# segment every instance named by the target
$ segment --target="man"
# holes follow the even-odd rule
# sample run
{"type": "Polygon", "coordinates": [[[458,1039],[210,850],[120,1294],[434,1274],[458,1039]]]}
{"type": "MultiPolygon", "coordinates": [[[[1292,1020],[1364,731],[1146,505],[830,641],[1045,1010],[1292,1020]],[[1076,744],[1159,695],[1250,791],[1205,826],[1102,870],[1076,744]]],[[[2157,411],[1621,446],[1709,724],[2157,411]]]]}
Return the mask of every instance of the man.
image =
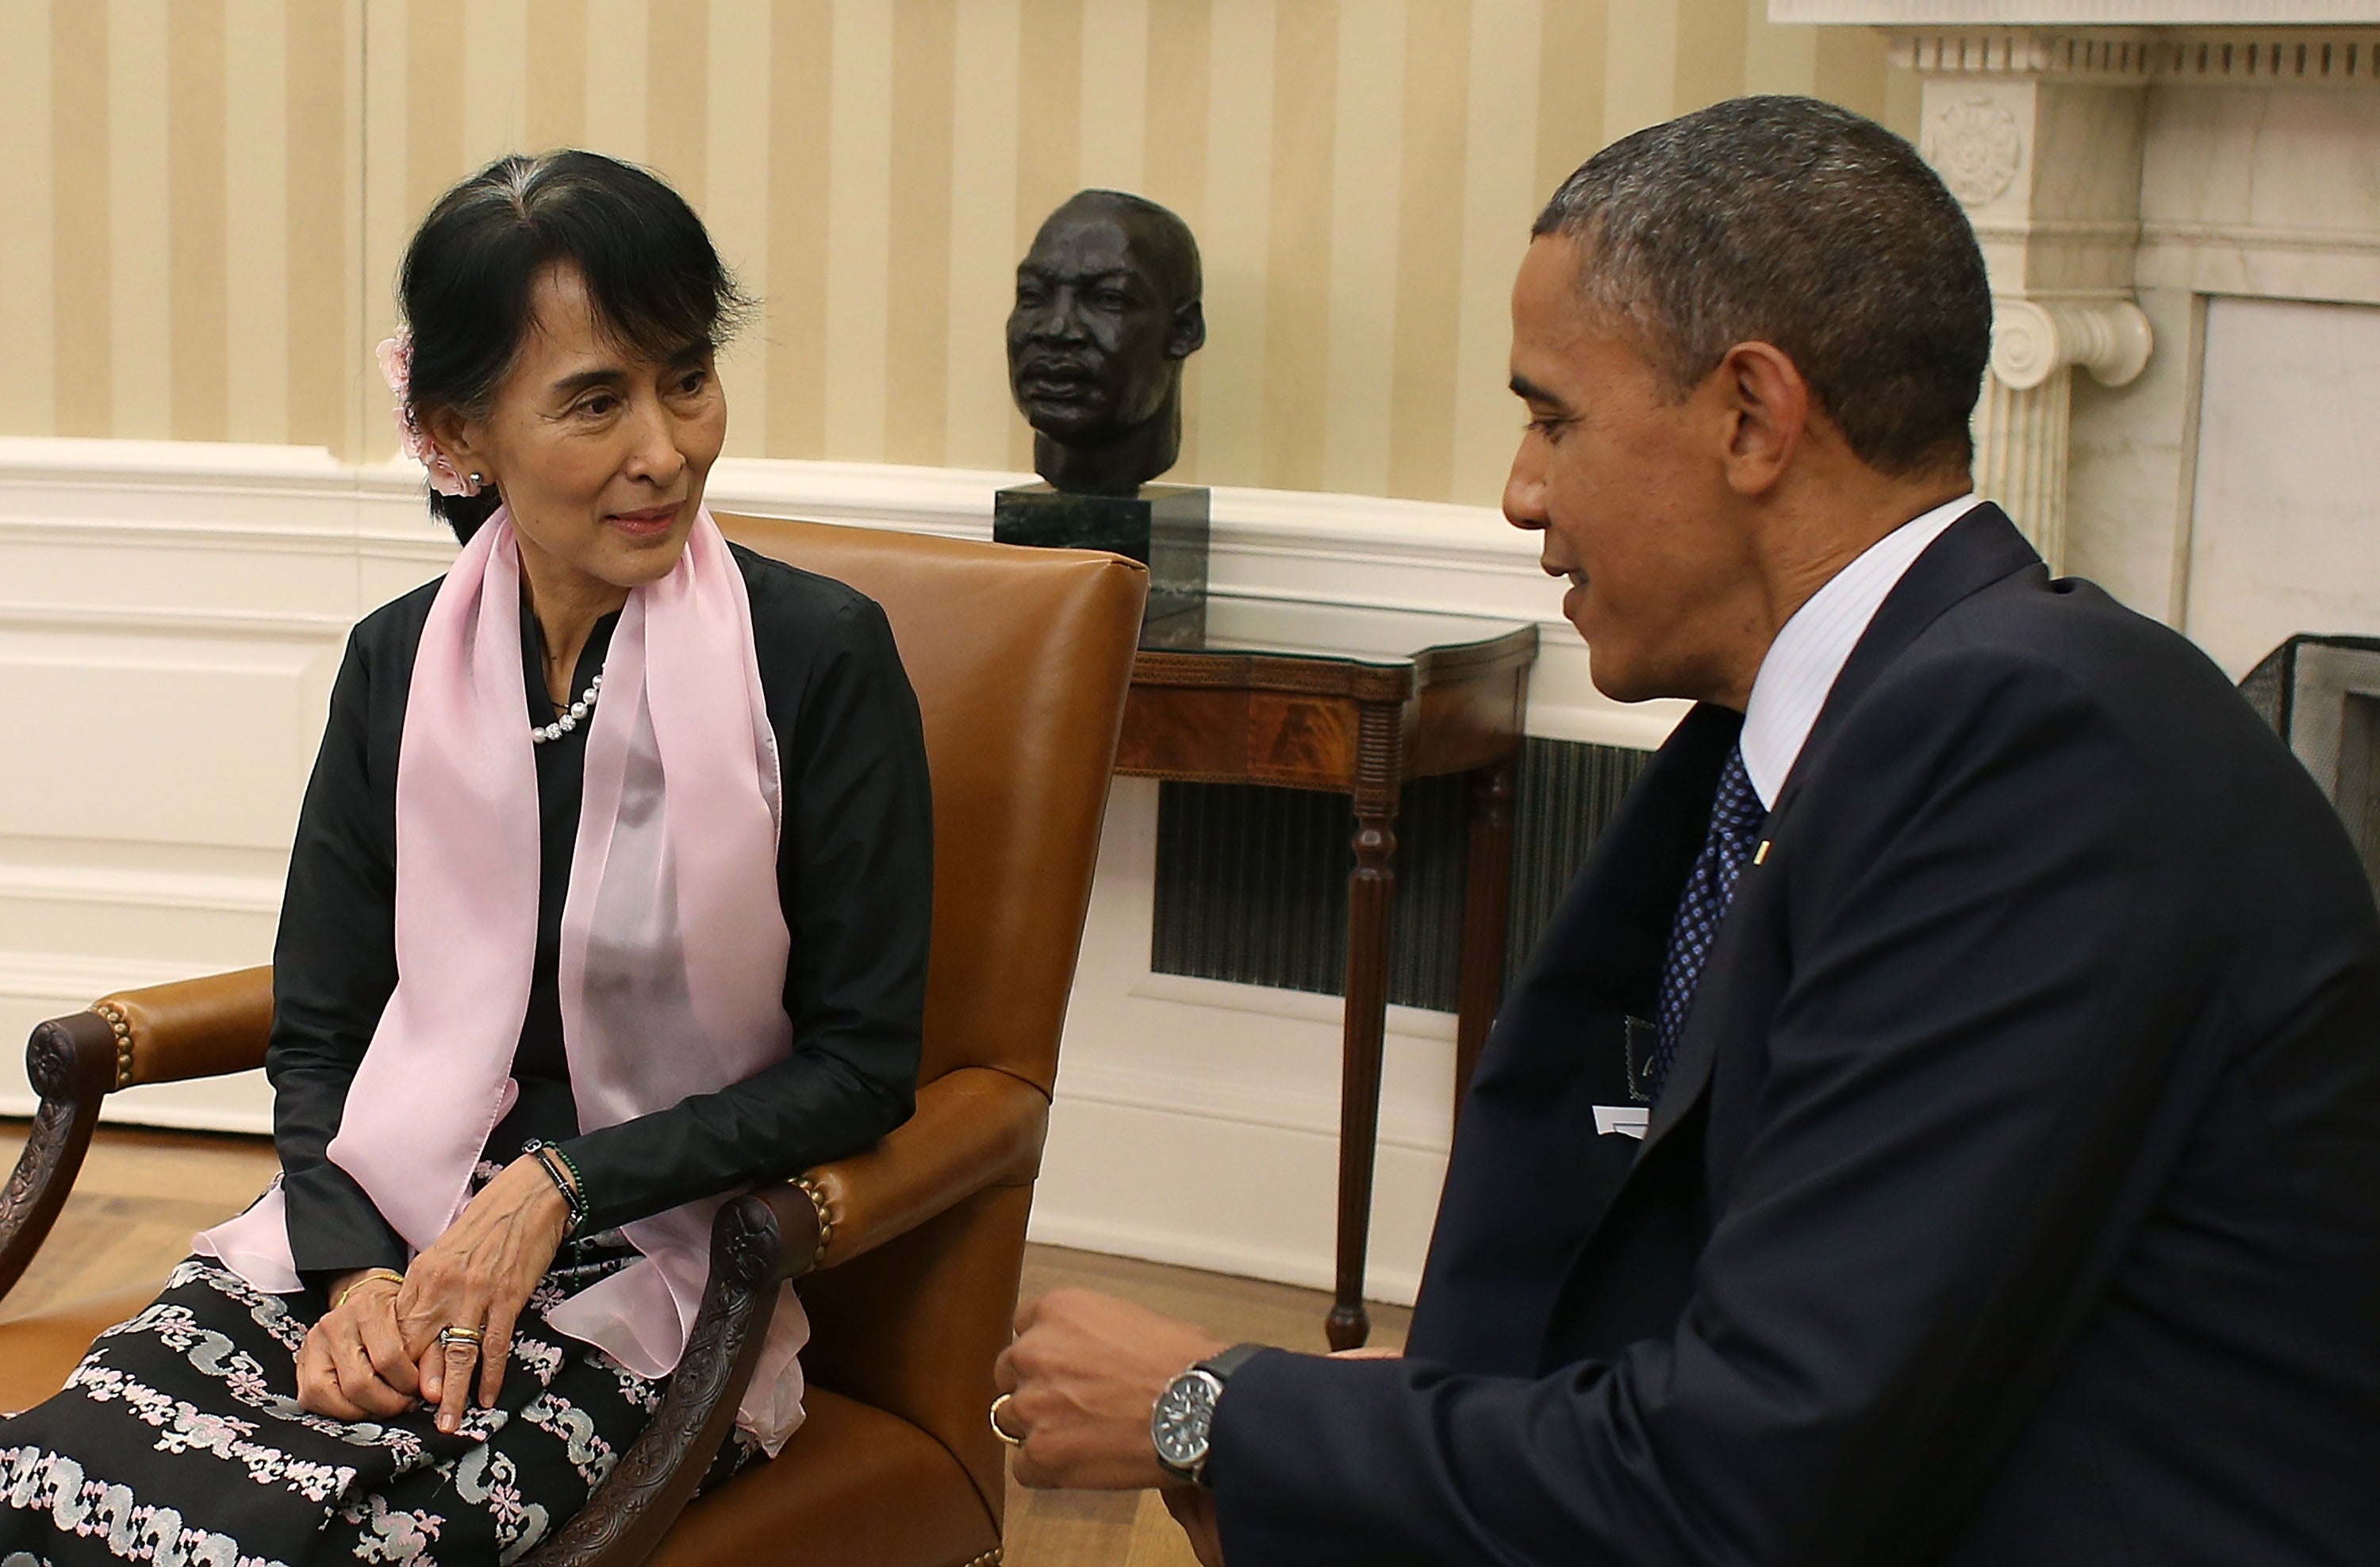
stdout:
{"type": "Polygon", "coordinates": [[[1055,489],[1068,492],[1128,495],[1175,464],[1183,437],[1180,393],[1184,361],[1205,342],[1200,261],[1195,239],[1182,219],[1162,206],[1129,193],[1094,189],[1078,192],[1046,219],[1018,271],[1007,340],[1013,397],[1035,431],[1035,469],[1055,489]]]}
{"type": "Polygon", "coordinates": [[[2200,654],[2081,581],[2054,582],[2004,516],[1969,497],[1967,422],[1988,348],[1986,279],[1964,215],[1908,145],[1854,115],[1801,99],[1727,103],[1621,141],[1585,164],[1546,209],[1514,288],[1512,383],[1531,414],[1504,501],[1512,522],[1536,530],[1607,693],[1697,698],[1600,844],[1501,1014],[1462,1121],[1405,1358],[1358,1362],[1234,1350],[1205,1379],[1172,1380],[1224,1347],[1205,1332],[1087,1294],[1028,1306],[1001,1376],[1026,1484],[1168,1485],[1209,1560],[1247,1567],[1341,1563],[1931,1563],[1955,1567],[2340,1564],[2380,1561],[2380,922],[2345,833],[2312,782],[2200,654]],[[1627,1104],[1633,1087],[1652,1102],[1644,1141],[1595,1135],[1595,1106],[1627,1104]],[[1184,1489],[1137,1427],[1163,1391],[1155,1433],[1204,1488],[1184,1489]]]}

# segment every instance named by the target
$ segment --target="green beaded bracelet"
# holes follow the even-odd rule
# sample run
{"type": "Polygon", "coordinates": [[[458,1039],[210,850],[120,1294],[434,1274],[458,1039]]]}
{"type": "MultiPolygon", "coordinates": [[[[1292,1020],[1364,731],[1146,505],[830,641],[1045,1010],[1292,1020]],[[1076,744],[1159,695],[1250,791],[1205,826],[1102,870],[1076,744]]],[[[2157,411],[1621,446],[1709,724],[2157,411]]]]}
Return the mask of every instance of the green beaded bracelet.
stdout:
{"type": "Polygon", "coordinates": [[[571,1221],[564,1238],[575,1236],[584,1224],[589,1212],[584,1194],[583,1181],[575,1164],[565,1151],[552,1144],[540,1142],[532,1146],[530,1151],[566,1202],[571,1221]]]}

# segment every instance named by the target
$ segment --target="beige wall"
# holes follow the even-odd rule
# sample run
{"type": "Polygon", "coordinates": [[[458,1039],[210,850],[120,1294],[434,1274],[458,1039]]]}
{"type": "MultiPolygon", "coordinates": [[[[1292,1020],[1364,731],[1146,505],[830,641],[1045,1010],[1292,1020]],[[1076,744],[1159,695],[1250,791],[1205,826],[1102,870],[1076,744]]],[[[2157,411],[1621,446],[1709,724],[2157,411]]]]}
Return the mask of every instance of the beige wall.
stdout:
{"type": "Polygon", "coordinates": [[[321,444],[354,459],[393,449],[368,347],[389,328],[391,274],[412,221],[453,178],[504,151],[576,143],[653,164],[690,196],[766,313],[729,363],[735,454],[990,468],[1026,467],[1027,443],[1005,394],[1000,332],[1013,264],[1041,214],[1081,184],[1139,189],[1187,217],[1206,251],[1210,344],[1192,365],[1182,480],[1488,503],[1497,493],[1517,418],[1503,389],[1504,293],[1531,215],[1558,179],[1600,143],[1674,113],[1743,91],[1812,91],[1911,128],[1916,91],[1864,30],[1771,27],[1754,0],[0,0],[0,432],[321,444]]]}

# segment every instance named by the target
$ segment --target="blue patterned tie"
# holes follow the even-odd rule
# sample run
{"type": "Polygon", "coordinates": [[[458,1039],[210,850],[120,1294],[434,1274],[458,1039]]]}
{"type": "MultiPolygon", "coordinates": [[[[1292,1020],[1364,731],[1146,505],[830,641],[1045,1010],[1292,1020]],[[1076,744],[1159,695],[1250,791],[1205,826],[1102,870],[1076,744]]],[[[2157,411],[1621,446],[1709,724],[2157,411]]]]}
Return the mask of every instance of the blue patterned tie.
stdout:
{"type": "Polygon", "coordinates": [[[1744,867],[1767,815],[1751,783],[1740,748],[1731,749],[1719,778],[1706,842],[1690,872],[1672,925],[1658,992],[1656,1049],[1647,1084],[1652,1100],[1658,1102],[1670,1075],[1700,976],[1744,867]]]}

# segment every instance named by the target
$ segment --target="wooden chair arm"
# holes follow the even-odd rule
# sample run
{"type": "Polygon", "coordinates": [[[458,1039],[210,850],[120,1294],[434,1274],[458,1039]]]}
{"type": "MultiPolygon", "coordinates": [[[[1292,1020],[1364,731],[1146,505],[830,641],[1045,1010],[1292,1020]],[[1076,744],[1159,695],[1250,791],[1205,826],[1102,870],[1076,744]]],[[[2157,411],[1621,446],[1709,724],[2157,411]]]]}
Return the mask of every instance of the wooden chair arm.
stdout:
{"type": "Polygon", "coordinates": [[[648,1427],[573,1520],[523,1561],[522,1567],[638,1567],[659,1547],[725,1439],[772,1316],[780,1283],[862,1255],[991,1185],[1029,1183],[1037,1172],[1050,1106],[1038,1088],[994,1068],[961,1068],[920,1088],[914,1117],[868,1152],[816,1168],[794,1181],[767,1186],[722,1208],[714,1228],[711,1273],[680,1365],[648,1427]]]}
{"type": "Polygon", "coordinates": [[[123,992],[102,998],[84,1012],[39,1024],[29,1039],[26,1072],[40,1099],[31,1132],[6,1187],[0,1189],[0,1298],[19,1280],[55,1223],[85,1157],[103,1097],[115,1088],[236,1073],[261,1066],[272,1019],[272,969],[268,966],[123,992]]]}
{"type": "Polygon", "coordinates": [[[725,1439],[765,1339],[785,1273],[781,1259],[812,1257],[819,1248],[816,1212],[806,1200],[781,1207],[789,1222],[780,1228],[780,1206],[763,1202],[756,1193],[724,1206],[713,1225],[711,1272],[681,1361],[648,1426],[571,1521],[522,1561],[521,1567],[631,1567],[650,1558],[682,1512],[725,1439]]]}
{"type": "Polygon", "coordinates": [[[31,1130],[5,1188],[0,1188],[0,1297],[4,1297],[23,1274],[55,1221],[86,1154],[104,1095],[115,1086],[118,1075],[118,1039],[109,1021],[87,1012],[38,1024],[28,1041],[27,1075],[40,1099],[31,1130]]]}
{"type": "Polygon", "coordinates": [[[92,1003],[91,1011],[104,1018],[115,1031],[118,1048],[118,1067],[113,1087],[119,1087],[229,1075],[262,1067],[273,1014],[272,966],[266,966],[112,994],[92,1003]]]}

